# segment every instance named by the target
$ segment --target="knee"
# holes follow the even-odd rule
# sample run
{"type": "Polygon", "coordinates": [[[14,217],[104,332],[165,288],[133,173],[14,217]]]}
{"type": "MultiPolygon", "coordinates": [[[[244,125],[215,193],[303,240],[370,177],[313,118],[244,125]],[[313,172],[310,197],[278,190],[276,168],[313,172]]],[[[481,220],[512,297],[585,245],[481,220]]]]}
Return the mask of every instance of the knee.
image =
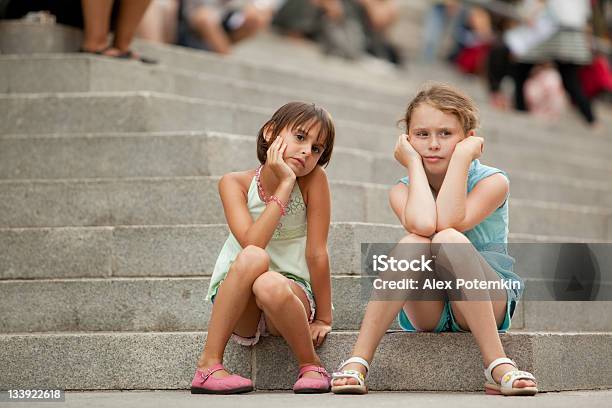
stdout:
{"type": "Polygon", "coordinates": [[[199,7],[191,13],[191,14],[188,18],[189,25],[196,30],[201,29],[205,29],[219,24],[216,16],[213,11],[206,7],[199,7]]]}
{"type": "Polygon", "coordinates": [[[255,296],[257,305],[261,308],[272,308],[288,299],[293,294],[286,278],[276,272],[266,272],[259,276],[255,281],[253,285],[253,292],[255,296]]]}
{"type": "Polygon", "coordinates": [[[271,19],[269,15],[265,12],[257,9],[253,7],[247,7],[243,10],[245,19],[242,27],[246,31],[251,35],[252,35],[266,28],[269,24],[271,19]]]}
{"type": "Polygon", "coordinates": [[[424,244],[431,243],[431,241],[429,238],[412,233],[410,233],[404,237],[398,242],[401,243],[417,243],[424,244]]]}
{"type": "Polygon", "coordinates": [[[267,271],[269,267],[270,258],[266,251],[256,246],[249,245],[240,252],[234,262],[236,268],[242,271],[242,273],[251,273],[258,276],[267,271]]]}
{"type": "Polygon", "coordinates": [[[464,243],[469,241],[465,235],[457,230],[453,228],[447,228],[436,233],[433,237],[431,242],[435,244],[446,243],[464,243]]]}
{"type": "Polygon", "coordinates": [[[425,254],[429,255],[431,248],[431,242],[429,238],[418,235],[419,234],[410,233],[401,239],[398,244],[393,250],[391,256],[402,259],[406,259],[410,258],[415,255],[415,251],[417,251],[417,255],[420,254],[425,254]]]}

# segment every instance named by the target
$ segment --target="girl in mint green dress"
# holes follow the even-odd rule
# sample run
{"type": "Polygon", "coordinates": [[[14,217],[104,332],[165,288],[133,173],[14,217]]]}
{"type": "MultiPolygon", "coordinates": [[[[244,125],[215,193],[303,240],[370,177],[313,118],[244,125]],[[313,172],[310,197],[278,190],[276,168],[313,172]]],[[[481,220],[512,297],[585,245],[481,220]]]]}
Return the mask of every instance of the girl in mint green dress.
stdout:
{"type": "Polygon", "coordinates": [[[513,260],[507,252],[509,182],[506,174],[501,170],[481,164],[478,159],[483,151],[484,139],[475,135],[479,120],[477,109],[472,100],[461,92],[445,84],[432,84],[418,93],[408,106],[404,120],[408,131],[399,137],[394,152],[395,159],[405,168],[407,175],[390,190],[389,204],[407,233],[395,249],[415,250],[433,260],[435,255],[436,274],[445,273],[453,279],[476,280],[484,284],[494,283],[500,287],[466,292],[468,300],[448,297],[455,292],[439,289],[428,291],[426,297],[369,302],[358,339],[353,349],[353,357],[345,361],[334,375],[332,391],[336,393],[366,393],[365,377],[376,348],[394,318],[398,317],[400,326],[404,331],[457,332],[471,332],[480,349],[485,369],[485,391],[490,394],[517,395],[534,395],[537,391],[534,375],[517,369],[516,363],[507,358],[498,334],[509,329],[511,319],[523,289],[523,282],[513,271],[513,260]]]}
{"type": "Polygon", "coordinates": [[[332,329],[331,285],[327,243],[330,220],[330,192],[326,174],[323,168],[331,160],[335,131],[330,115],[323,109],[312,104],[293,102],[282,106],[260,129],[257,139],[257,156],[261,164],[258,168],[224,175],[219,181],[219,191],[230,232],[222,248],[214,268],[207,297],[213,304],[206,342],[192,382],[192,393],[223,394],[247,392],[253,389],[252,380],[227,373],[222,364],[225,347],[230,337],[243,346],[255,345],[263,335],[283,336],[294,353],[300,369],[294,388],[295,393],[317,393],[330,391],[330,379],[315,351],[332,329]]]}

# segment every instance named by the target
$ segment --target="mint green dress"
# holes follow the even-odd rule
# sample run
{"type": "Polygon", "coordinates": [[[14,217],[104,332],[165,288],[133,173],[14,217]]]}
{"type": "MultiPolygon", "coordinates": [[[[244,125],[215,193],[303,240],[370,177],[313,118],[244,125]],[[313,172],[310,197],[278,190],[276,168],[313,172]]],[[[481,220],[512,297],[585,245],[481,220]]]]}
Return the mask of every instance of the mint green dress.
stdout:
{"type": "MultiPolygon", "coordinates": [[[[308,291],[309,299],[313,299],[309,272],[305,257],[307,228],[306,207],[297,181],[290,196],[286,215],[282,216],[278,225],[268,245],[265,249],[270,258],[270,270],[278,272],[295,281],[308,291]]],[[[214,268],[206,300],[213,301],[219,287],[233,262],[242,248],[236,238],[230,232],[220,252],[214,268]]],[[[266,208],[266,204],[259,197],[255,176],[253,178],[249,187],[247,205],[253,220],[257,220],[266,208]]]]}

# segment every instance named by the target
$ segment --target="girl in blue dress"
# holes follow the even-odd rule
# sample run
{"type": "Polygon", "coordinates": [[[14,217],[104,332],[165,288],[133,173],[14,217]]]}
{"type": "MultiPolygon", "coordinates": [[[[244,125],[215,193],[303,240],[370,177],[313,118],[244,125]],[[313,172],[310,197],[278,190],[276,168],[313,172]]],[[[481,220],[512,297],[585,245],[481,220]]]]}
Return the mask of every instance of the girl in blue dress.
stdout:
{"type": "Polygon", "coordinates": [[[453,278],[486,282],[500,281],[500,287],[479,292],[479,298],[470,300],[449,299],[449,293],[442,289],[432,291],[425,299],[369,301],[352,357],[341,364],[340,371],[333,375],[332,392],[337,393],[366,393],[365,377],[376,348],[395,317],[404,331],[455,332],[471,332],[480,349],[485,369],[485,389],[488,394],[519,395],[534,395],[537,391],[534,375],[517,369],[516,364],[506,356],[498,333],[507,331],[523,289],[522,280],[512,271],[514,262],[507,252],[509,180],[505,172],[482,164],[478,160],[483,150],[484,139],[475,135],[479,122],[477,108],[471,99],[452,87],[442,84],[432,84],[421,91],[409,104],[404,118],[407,132],[398,138],[393,157],[406,169],[407,175],[390,190],[389,203],[407,234],[400,242],[423,248],[428,256],[436,255],[436,265],[449,265],[453,278]]]}

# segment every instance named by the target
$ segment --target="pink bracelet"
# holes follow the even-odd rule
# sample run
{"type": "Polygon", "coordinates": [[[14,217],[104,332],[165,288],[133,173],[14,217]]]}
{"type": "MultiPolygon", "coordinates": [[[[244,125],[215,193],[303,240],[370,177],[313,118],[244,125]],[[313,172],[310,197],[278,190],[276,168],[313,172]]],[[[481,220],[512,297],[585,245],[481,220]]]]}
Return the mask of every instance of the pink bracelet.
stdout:
{"type": "Polygon", "coordinates": [[[273,202],[277,203],[281,211],[281,215],[284,216],[286,215],[286,207],[278,197],[274,195],[271,196],[267,198],[266,204],[273,202]]]}

